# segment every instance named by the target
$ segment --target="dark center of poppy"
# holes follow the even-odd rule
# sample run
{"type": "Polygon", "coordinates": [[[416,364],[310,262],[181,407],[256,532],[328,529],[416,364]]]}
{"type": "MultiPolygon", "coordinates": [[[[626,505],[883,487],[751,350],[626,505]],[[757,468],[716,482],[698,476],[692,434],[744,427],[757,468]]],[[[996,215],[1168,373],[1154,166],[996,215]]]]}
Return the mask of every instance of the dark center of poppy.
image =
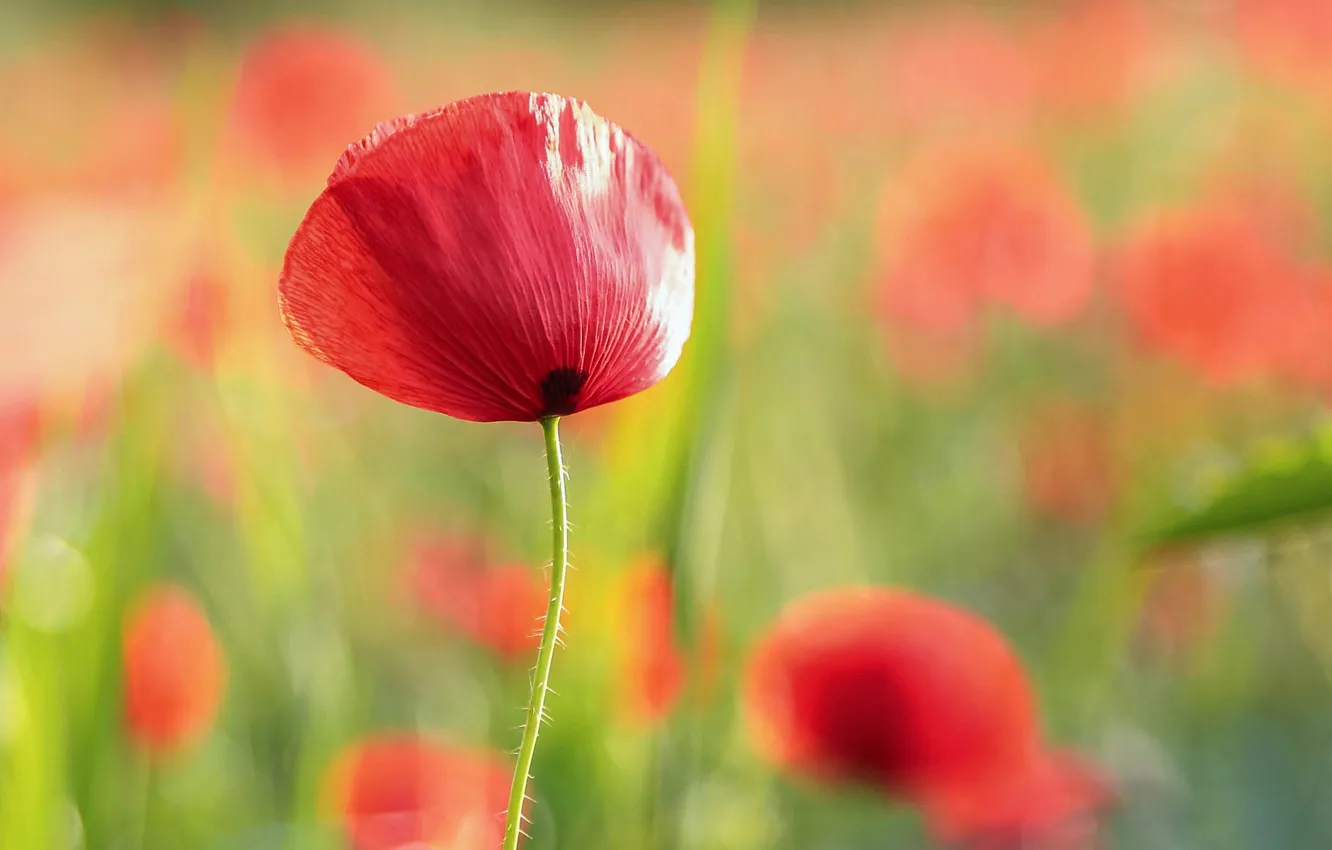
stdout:
{"type": "Polygon", "coordinates": [[[540,387],[543,403],[543,416],[567,415],[577,410],[579,395],[587,379],[587,373],[571,367],[558,367],[548,372],[541,381],[540,387]]]}

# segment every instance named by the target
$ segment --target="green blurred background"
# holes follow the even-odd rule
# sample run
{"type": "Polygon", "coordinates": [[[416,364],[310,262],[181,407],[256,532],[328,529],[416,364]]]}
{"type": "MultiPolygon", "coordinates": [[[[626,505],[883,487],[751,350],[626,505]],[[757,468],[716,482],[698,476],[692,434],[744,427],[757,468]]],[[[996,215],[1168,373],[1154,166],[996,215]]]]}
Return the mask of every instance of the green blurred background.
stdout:
{"type": "MultiPolygon", "coordinates": [[[[309,361],[285,336],[276,313],[275,278],[287,240],[342,149],[382,120],[490,89],[550,90],[583,98],[657,150],[679,180],[698,235],[698,300],[693,336],[675,373],[642,396],[571,418],[564,427],[574,526],[568,646],[557,655],[550,715],[537,756],[531,849],[853,850],[929,846],[914,812],[869,794],[780,778],[753,754],[735,697],[748,645],[785,602],[818,588],[860,582],[898,584],[960,602],[993,621],[1015,644],[1034,680],[1051,740],[1101,764],[1120,789],[1102,840],[1117,849],[1332,847],[1332,529],[1322,511],[1332,505],[1332,294],[1332,8],[1323,0],[1192,2],[1070,1],[1014,4],[336,4],[337,11],[205,3],[8,3],[0,23],[0,403],[40,415],[35,437],[13,425],[4,453],[6,552],[0,623],[0,849],[344,847],[327,795],[330,766],[350,743],[381,730],[422,729],[462,743],[513,749],[531,662],[473,641],[419,592],[414,546],[436,538],[540,575],[550,538],[541,437],[536,425],[473,425],[398,406],[309,361]],[[961,146],[1028,151],[1074,200],[1095,253],[1094,289],[1074,317],[1053,324],[984,306],[962,336],[923,334],[880,306],[919,162],[961,146]],[[1144,342],[1115,282],[1121,247],[1154,211],[1219,204],[1262,218],[1312,281],[1301,317],[1326,315],[1299,358],[1220,377],[1144,342]],[[123,730],[121,633],[128,601],[161,580],[189,587],[208,616],[227,660],[226,698],[207,735],[168,759],[139,753],[123,730]],[[655,564],[673,584],[669,634],[643,636],[634,581],[655,564]],[[677,693],[649,698],[634,661],[665,654],[686,671],[677,693]]],[[[1175,322],[1214,310],[1207,268],[1175,322]]],[[[1293,332],[1287,314],[1264,340],[1275,349],[1293,332]]]]}

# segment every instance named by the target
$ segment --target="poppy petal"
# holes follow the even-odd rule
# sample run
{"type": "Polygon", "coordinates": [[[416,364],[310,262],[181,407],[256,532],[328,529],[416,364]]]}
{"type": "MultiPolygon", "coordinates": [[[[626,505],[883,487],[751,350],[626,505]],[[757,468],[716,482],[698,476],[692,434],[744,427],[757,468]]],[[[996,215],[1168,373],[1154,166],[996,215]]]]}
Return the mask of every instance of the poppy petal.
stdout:
{"type": "Polygon", "coordinates": [[[654,154],[621,129],[596,115],[582,102],[554,95],[509,92],[472,97],[441,109],[383,125],[346,153],[289,245],[279,286],[284,321],[300,346],[372,389],[400,402],[472,421],[527,420],[572,413],[629,396],[656,383],[673,367],[689,334],[693,299],[693,234],[674,183],[654,154]]]}

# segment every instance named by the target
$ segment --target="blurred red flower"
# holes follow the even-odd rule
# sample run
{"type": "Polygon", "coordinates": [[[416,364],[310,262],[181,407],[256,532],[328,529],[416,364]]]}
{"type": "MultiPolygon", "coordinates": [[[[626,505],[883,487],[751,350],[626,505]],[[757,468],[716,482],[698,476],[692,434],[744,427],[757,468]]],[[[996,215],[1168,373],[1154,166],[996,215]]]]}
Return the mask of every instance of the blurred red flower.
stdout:
{"type": "Polygon", "coordinates": [[[411,585],[425,610],[440,622],[510,661],[529,658],[539,645],[540,628],[548,606],[547,582],[540,574],[523,564],[489,564],[478,550],[460,541],[432,539],[417,545],[412,552],[411,585]]]}
{"type": "Polygon", "coordinates": [[[184,145],[184,128],[172,99],[174,82],[150,41],[116,28],[86,24],[61,34],[60,42],[33,45],[0,64],[0,91],[5,91],[5,120],[0,127],[0,201],[26,199],[39,195],[89,194],[107,196],[163,187],[178,176],[184,145]]]}
{"type": "Polygon", "coordinates": [[[395,107],[397,96],[392,76],[384,62],[352,33],[313,25],[290,25],[274,28],[249,45],[238,67],[229,139],[248,165],[268,165],[289,182],[310,183],[344,150],[349,140],[361,137],[395,107]]]}
{"type": "Polygon", "coordinates": [[[973,850],[1092,850],[1099,847],[1097,813],[1114,801],[1114,791],[1090,766],[1067,754],[1052,753],[1034,761],[1027,770],[1006,778],[1001,785],[955,797],[942,797],[930,801],[927,808],[933,832],[943,843],[973,850]]]}
{"type": "Polygon", "coordinates": [[[1116,490],[1116,472],[1107,419],[1109,412],[1071,402],[1049,403],[1031,414],[1023,425],[1019,438],[1025,495],[1029,505],[1041,514],[1072,522],[1090,521],[1101,517],[1110,505],[1116,490]]]}
{"type": "Polygon", "coordinates": [[[779,765],[820,779],[863,781],[913,799],[995,782],[1023,767],[1041,744],[1032,698],[1019,661],[999,634],[972,614],[938,601],[898,590],[859,587],[837,589],[811,595],[790,604],[761,638],[749,664],[744,701],[762,747],[779,765]]]}
{"type": "Polygon", "coordinates": [[[502,841],[511,767],[505,758],[488,751],[449,746],[411,734],[368,737],[350,747],[333,765],[330,778],[338,812],[353,850],[414,850],[431,846],[456,850],[491,850],[502,841]]]}
{"type": "Polygon", "coordinates": [[[886,58],[881,92],[882,104],[897,128],[910,132],[1006,131],[1023,124],[1031,117],[1035,86],[1034,67],[1012,34],[982,15],[959,12],[942,15],[925,15],[899,28],[880,54],[886,58]]]}
{"type": "Polygon", "coordinates": [[[199,369],[206,369],[211,367],[226,330],[228,310],[228,289],[212,267],[200,266],[189,278],[179,296],[172,322],[167,329],[167,337],[174,351],[188,363],[199,369]]]}
{"type": "Polygon", "coordinates": [[[42,436],[43,420],[39,406],[29,401],[12,402],[0,410],[0,593],[3,589],[10,560],[28,518],[28,511],[34,477],[32,473],[42,436]]]}
{"type": "Polygon", "coordinates": [[[185,589],[172,585],[160,585],[149,589],[127,613],[123,638],[123,660],[125,719],[130,737],[150,752],[166,752],[184,748],[201,737],[211,727],[222,700],[225,678],[225,660],[205,614],[185,589]]]}
{"type": "MultiPolygon", "coordinates": [[[[1033,324],[1054,325],[1069,321],[1081,311],[1092,290],[1093,254],[1090,237],[1080,209],[1060,186],[1055,176],[1038,161],[1016,153],[988,151],[944,154],[923,162],[906,180],[908,202],[904,211],[889,210],[885,217],[888,246],[883,282],[883,305],[888,319],[941,332],[956,332],[970,325],[982,303],[999,303],[1033,324]]],[[[902,185],[892,184],[895,204],[903,193],[902,185]]]]}
{"type": "Polygon", "coordinates": [[[1259,68],[1285,76],[1293,82],[1310,84],[1323,89],[1332,84],[1332,5],[1323,0],[1234,0],[1235,20],[1239,38],[1250,58],[1259,68]]]}
{"type": "Polygon", "coordinates": [[[626,706],[631,716],[643,722],[652,722],[664,716],[674,707],[686,682],[687,661],[675,637],[675,596],[670,574],[661,562],[656,559],[634,566],[623,580],[621,609],[625,614],[625,630],[621,661],[626,706]]]}
{"type": "Polygon", "coordinates": [[[1270,374],[1279,364],[1292,319],[1300,316],[1308,284],[1302,271],[1259,219],[1223,205],[1208,205],[1160,216],[1143,223],[1130,235],[1117,257],[1119,284],[1128,319],[1141,341],[1186,363],[1219,384],[1250,380],[1270,374]]]}
{"type": "Polygon", "coordinates": [[[470,98],[432,112],[397,119],[348,149],[291,241],[278,286],[284,319],[297,342],[316,357],[396,401],[472,421],[523,420],[573,413],[634,394],[658,382],[674,366],[690,330],[693,296],[693,233],[675,185],[650,150],[575,99],[510,91],[470,98]]]}
{"type": "Polygon", "coordinates": [[[966,844],[983,840],[1014,823],[1052,828],[1079,807],[1062,804],[1075,791],[1070,773],[1051,773],[1053,763],[1044,748],[1030,689],[1019,661],[1000,634],[973,614],[940,601],[898,590],[855,587],[819,592],[792,603],[758,642],[745,677],[744,702],[761,747],[770,758],[791,771],[824,780],[864,782],[921,805],[944,840],[966,844]]]}
{"type": "Polygon", "coordinates": [[[1054,108],[1069,116],[1104,122],[1112,110],[1126,105],[1141,82],[1149,64],[1155,60],[1152,23],[1141,0],[1058,0],[1053,11],[1032,34],[1038,85],[1046,108],[1054,108]]]}

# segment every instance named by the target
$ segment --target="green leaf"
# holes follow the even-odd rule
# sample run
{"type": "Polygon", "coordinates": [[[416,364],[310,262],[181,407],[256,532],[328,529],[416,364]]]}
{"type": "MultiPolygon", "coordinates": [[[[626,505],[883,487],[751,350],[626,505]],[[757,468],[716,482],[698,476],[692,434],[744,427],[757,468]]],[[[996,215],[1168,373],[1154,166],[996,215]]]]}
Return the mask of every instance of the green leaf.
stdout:
{"type": "Polygon", "coordinates": [[[1332,425],[1325,425],[1312,434],[1296,438],[1270,439],[1253,449],[1236,464],[1203,472],[1193,488],[1188,507],[1175,506],[1157,513],[1152,520],[1140,524],[1139,539],[1149,548],[1176,542],[1252,531],[1295,518],[1332,510],[1332,425]]]}

